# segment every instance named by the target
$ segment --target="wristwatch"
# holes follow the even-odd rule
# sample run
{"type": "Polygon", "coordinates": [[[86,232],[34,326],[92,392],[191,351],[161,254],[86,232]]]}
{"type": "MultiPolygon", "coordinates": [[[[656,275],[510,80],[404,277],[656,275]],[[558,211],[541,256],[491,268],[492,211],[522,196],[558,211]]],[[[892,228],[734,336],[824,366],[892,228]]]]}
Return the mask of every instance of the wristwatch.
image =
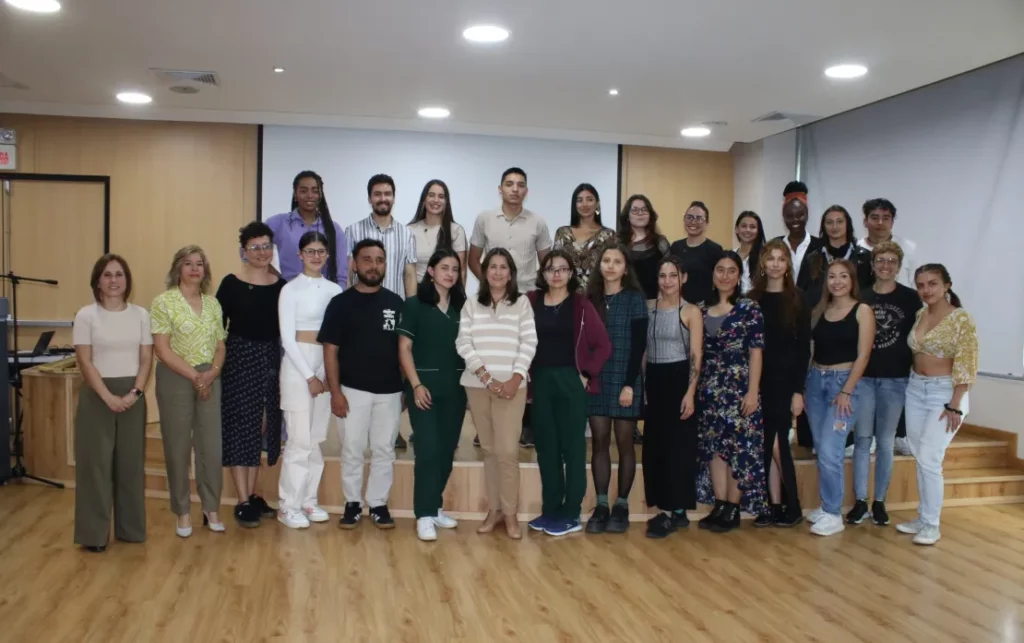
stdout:
{"type": "Polygon", "coordinates": [[[135,398],[140,398],[142,397],[144,393],[139,389],[134,387],[128,392],[133,394],[137,397],[135,398]]]}

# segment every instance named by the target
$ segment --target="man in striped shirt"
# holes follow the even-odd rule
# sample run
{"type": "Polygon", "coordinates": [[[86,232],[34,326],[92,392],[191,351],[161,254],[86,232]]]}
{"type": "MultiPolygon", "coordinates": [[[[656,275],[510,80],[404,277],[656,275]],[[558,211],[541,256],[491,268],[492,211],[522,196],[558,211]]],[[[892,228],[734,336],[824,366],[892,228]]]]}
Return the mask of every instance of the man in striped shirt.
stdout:
{"type": "MultiPolygon", "coordinates": [[[[395,197],[395,183],[389,175],[379,174],[370,178],[367,186],[368,198],[372,211],[368,217],[349,226],[345,231],[349,258],[355,245],[363,239],[374,239],[379,241],[385,246],[387,263],[383,286],[405,299],[417,293],[415,238],[408,228],[394,219],[391,213],[395,197]]],[[[356,277],[350,265],[349,272],[349,284],[354,285],[356,277]]]]}
{"type": "MultiPolygon", "coordinates": [[[[385,246],[386,264],[383,286],[403,299],[413,296],[417,292],[415,238],[408,228],[394,219],[391,213],[395,197],[395,184],[393,178],[385,174],[378,174],[371,177],[367,185],[368,199],[372,212],[368,217],[349,226],[345,231],[348,248],[348,257],[352,259],[352,251],[356,244],[365,239],[375,239],[385,246]]],[[[350,260],[348,283],[353,287],[358,279],[353,268],[355,264],[350,260]]],[[[399,432],[394,446],[398,449],[405,449],[408,444],[399,432]]]]}

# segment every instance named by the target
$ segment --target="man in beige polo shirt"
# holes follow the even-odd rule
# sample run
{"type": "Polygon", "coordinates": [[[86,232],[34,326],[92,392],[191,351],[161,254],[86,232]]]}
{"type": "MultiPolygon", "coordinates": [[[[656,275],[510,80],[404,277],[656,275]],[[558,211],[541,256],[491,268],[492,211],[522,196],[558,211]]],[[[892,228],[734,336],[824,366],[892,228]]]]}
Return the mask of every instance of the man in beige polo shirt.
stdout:
{"type": "MultiPolygon", "coordinates": [[[[502,202],[501,208],[483,212],[476,219],[470,241],[468,268],[481,283],[486,280],[481,270],[481,262],[485,253],[496,247],[504,248],[510,252],[516,265],[518,275],[517,283],[520,293],[524,294],[535,289],[539,264],[551,249],[552,241],[547,224],[542,218],[523,207],[523,203],[528,193],[527,176],[524,170],[513,166],[503,173],[499,186],[502,202]]],[[[529,409],[528,405],[519,445],[529,448],[534,446],[533,434],[529,424],[529,409]]]]}

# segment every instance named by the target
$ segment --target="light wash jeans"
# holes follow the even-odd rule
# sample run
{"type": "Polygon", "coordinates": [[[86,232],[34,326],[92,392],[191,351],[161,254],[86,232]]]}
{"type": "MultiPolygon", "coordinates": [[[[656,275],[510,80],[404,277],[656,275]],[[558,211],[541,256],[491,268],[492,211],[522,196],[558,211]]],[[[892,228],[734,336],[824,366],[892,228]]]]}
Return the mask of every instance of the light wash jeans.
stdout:
{"type": "Polygon", "coordinates": [[[894,442],[900,416],[904,408],[908,378],[873,378],[863,377],[859,385],[861,400],[855,431],[854,470],[854,487],[856,500],[868,500],[868,481],[870,473],[870,449],[873,436],[877,439],[875,467],[874,500],[884,501],[890,484],[894,457],[894,442]]]}
{"type": "MultiPolygon", "coordinates": [[[[950,402],[954,387],[951,376],[927,377],[911,372],[906,393],[906,422],[908,443],[916,461],[918,490],[920,498],[918,512],[921,522],[938,527],[944,494],[943,463],[945,452],[955,434],[947,431],[945,419],[940,417],[946,404],[950,402]]],[[[966,417],[968,410],[968,395],[963,396],[960,407],[966,417]]]]}
{"type": "Polygon", "coordinates": [[[833,515],[841,515],[844,492],[844,479],[846,438],[852,427],[856,425],[858,412],[861,406],[863,385],[858,381],[850,400],[852,415],[844,418],[837,416],[837,407],[832,404],[848,379],[850,370],[825,370],[811,366],[808,372],[805,395],[805,406],[817,454],[817,465],[819,476],[819,491],[822,503],[822,510],[833,515]]]}

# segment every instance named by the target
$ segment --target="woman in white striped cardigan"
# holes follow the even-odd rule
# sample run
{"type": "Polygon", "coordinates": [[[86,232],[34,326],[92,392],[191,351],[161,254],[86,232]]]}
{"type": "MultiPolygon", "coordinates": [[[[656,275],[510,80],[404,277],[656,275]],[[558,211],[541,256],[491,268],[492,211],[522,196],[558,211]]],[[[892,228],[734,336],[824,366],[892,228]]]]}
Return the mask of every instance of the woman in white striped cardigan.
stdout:
{"type": "Polygon", "coordinates": [[[519,481],[518,442],[527,395],[526,381],[538,342],[532,309],[527,298],[518,292],[516,266],[509,252],[501,247],[487,252],[481,265],[485,278],[475,299],[467,301],[462,310],[456,349],[467,364],[460,383],[466,388],[471,413],[484,454],[484,464],[489,510],[486,518],[477,533],[490,533],[502,521],[510,538],[519,540],[522,536],[517,517],[519,481]]]}

